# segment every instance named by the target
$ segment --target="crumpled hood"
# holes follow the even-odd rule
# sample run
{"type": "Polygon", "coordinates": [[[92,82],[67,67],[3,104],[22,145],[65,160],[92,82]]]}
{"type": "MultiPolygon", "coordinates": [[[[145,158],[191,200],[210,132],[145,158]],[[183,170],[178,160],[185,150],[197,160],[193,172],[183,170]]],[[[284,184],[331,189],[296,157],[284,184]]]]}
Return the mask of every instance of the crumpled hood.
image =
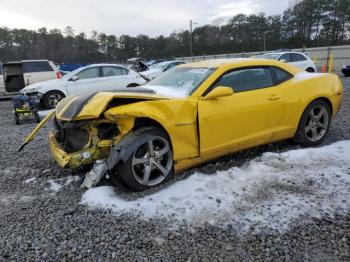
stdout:
{"type": "Polygon", "coordinates": [[[90,93],[82,95],[70,96],[64,99],[57,105],[56,110],[56,116],[58,119],[66,121],[94,119],[99,117],[105,111],[112,100],[121,99],[135,99],[135,102],[139,102],[141,100],[153,100],[170,99],[164,96],[158,95],[152,90],[145,88],[125,88],[110,92],[98,92],[90,93]]]}

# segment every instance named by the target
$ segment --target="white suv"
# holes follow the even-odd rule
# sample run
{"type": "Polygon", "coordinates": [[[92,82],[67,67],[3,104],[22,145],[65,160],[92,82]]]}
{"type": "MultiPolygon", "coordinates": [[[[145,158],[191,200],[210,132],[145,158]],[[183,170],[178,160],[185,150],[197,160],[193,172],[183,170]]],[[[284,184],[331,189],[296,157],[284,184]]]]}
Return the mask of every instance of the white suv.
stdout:
{"type": "Polygon", "coordinates": [[[268,53],[256,56],[256,58],[272,59],[288,63],[297,67],[305,71],[312,73],[317,72],[317,69],[315,64],[311,58],[309,58],[307,54],[300,52],[296,52],[289,51],[285,52],[278,52],[268,53]]]}
{"type": "Polygon", "coordinates": [[[2,64],[2,69],[0,83],[0,94],[5,95],[9,95],[14,94],[18,92],[26,86],[32,84],[52,79],[60,79],[61,75],[54,63],[52,61],[44,60],[25,60],[17,62],[7,62],[2,64]]]}
{"type": "Polygon", "coordinates": [[[96,64],[79,68],[65,75],[60,79],[51,80],[29,85],[22,89],[21,93],[33,96],[37,96],[43,103],[46,108],[50,109],[55,108],[58,102],[69,95],[77,95],[90,92],[107,91],[111,91],[122,88],[131,87],[135,87],[146,83],[146,80],[136,72],[119,65],[113,64],[96,64]]]}

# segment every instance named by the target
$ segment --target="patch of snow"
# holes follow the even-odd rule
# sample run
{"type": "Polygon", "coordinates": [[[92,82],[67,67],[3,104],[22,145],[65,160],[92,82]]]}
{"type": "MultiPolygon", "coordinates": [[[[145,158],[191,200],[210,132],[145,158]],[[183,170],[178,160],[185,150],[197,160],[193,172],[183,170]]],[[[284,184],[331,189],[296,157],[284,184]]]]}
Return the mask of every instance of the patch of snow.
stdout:
{"type": "Polygon", "coordinates": [[[306,80],[316,78],[325,76],[325,74],[323,73],[314,73],[304,72],[301,72],[297,73],[293,79],[293,80],[298,81],[306,80]]]}
{"type": "Polygon", "coordinates": [[[148,88],[156,92],[156,94],[167,97],[178,98],[184,98],[188,96],[188,92],[191,90],[192,86],[192,82],[187,82],[189,83],[185,83],[183,87],[179,88],[163,86],[157,86],[147,85],[147,89],[148,88]]]}
{"type": "Polygon", "coordinates": [[[50,113],[56,109],[51,109],[53,110],[48,110],[38,111],[38,113],[40,117],[44,117],[48,115],[50,113]]]}
{"type": "Polygon", "coordinates": [[[53,179],[49,179],[48,182],[50,184],[50,188],[49,186],[48,190],[56,192],[59,192],[63,187],[64,186],[58,183],[54,180],[53,179]]]}
{"type": "Polygon", "coordinates": [[[33,177],[31,178],[27,179],[23,182],[27,184],[34,182],[37,178],[35,177],[33,177]]]}
{"type": "Polygon", "coordinates": [[[50,179],[46,182],[49,184],[49,187],[44,190],[56,192],[58,192],[64,187],[69,185],[72,183],[80,181],[82,179],[78,176],[66,176],[68,177],[57,179],[50,179]]]}
{"type": "Polygon", "coordinates": [[[350,209],[350,141],[342,141],[325,147],[294,150],[283,153],[266,153],[262,156],[251,161],[244,167],[234,167],[224,171],[219,171],[213,175],[208,175],[197,173],[158,192],[135,200],[126,200],[118,196],[112,187],[104,186],[87,190],[82,197],[81,204],[87,205],[93,208],[104,208],[111,209],[118,214],[129,213],[147,218],[165,218],[175,223],[181,223],[185,221],[188,225],[198,226],[206,222],[218,226],[229,226],[241,233],[253,228],[257,230],[285,230],[299,221],[328,214],[343,213],[350,209]]]}

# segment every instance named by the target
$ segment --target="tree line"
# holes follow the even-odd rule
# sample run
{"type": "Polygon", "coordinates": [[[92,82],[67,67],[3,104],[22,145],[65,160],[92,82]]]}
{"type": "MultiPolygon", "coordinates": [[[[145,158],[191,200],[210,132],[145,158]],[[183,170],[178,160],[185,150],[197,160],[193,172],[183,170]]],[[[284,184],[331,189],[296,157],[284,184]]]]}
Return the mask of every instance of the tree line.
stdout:
{"type": "MultiPolygon", "coordinates": [[[[297,3],[286,10],[282,14],[268,16],[263,13],[249,15],[239,14],[227,19],[218,19],[211,24],[196,27],[193,32],[193,55],[205,55],[255,51],[264,51],[264,34],[266,38],[266,46],[268,50],[284,48],[294,48],[350,44],[350,0],[304,0],[297,3]]],[[[151,37],[141,34],[137,36],[122,35],[118,37],[114,35],[109,35],[95,31],[88,35],[83,32],[77,33],[73,28],[68,26],[64,30],[41,28],[36,30],[0,28],[0,61],[47,58],[58,63],[71,63],[123,62],[132,57],[155,58],[167,58],[189,56],[190,52],[191,34],[189,30],[174,32],[168,36],[151,37]]]]}

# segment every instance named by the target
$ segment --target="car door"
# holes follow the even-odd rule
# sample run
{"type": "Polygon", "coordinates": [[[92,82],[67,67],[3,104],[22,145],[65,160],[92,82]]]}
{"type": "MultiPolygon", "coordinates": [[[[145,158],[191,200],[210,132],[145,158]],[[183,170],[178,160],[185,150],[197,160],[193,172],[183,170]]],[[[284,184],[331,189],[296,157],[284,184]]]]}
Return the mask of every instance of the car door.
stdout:
{"type": "Polygon", "coordinates": [[[92,92],[96,92],[101,90],[100,79],[100,67],[96,66],[95,67],[91,67],[83,69],[70,79],[69,78],[68,84],[67,91],[69,95],[84,94],[82,93],[92,92]]]}
{"type": "Polygon", "coordinates": [[[128,75],[129,70],[126,69],[121,67],[115,66],[103,66],[102,69],[102,75],[100,80],[101,86],[101,90],[113,90],[117,88],[123,88],[127,87],[130,82],[128,75]]]}
{"type": "Polygon", "coordinates": [[[291,53],[291,64],[301,69],[306,70],[309,66],[309,61],[304,55],[296,53],[291,53]]]}
{"type": "Polygon", "coordinates": [[[224,86],[232,88],[234,92],[232,96],[218,98],[213,100],[200,99],[198,106],[199,116],[200,148],[201,154],[207,154],[219,152],[227,152],[265,143],[272,137],[281,118],[282,114],[282,109],[281,94],[278,88],[274,87],[273,78],[269,67],[251,67],[228,72],[221,76],[211,88],[213,89],[219,86],[224,86]]]}
{"type": "Polygon", "coordinates": [[[50,65],[48,61],[23,61],[23,75],[25,83],[25,85],[27,85],[44,81],[48,80],[53,79],[56,77],[54,70],[50,65]]]}

